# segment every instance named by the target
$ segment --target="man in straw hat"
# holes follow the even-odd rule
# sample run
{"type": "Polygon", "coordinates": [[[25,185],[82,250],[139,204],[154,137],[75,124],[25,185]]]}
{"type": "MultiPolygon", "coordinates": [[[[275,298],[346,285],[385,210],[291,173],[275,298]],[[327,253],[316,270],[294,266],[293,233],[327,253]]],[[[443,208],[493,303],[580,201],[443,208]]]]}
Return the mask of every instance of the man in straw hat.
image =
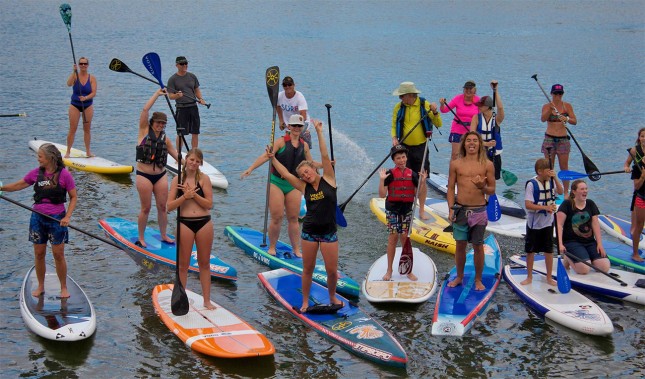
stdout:
{"type": "MultiPolygon", "coordinates": [[[[423,163],[422,161],[426,147],[426,140],[432,136],[432,126],[441,127],[442,121],[436,103],[431,103],[417,95],[422,92],[415,87],[414,82],[402,82],[392,94],[399,97],[401,101],[395,105],[393,110],[391,134],[393,147],[402,143],[408,150],[408,157],[406,166],[417,173],[422,173],[422,167],[426,174],[429,170],[429,154],[423,163]]],[[[418,198],[419,204],[419,215],[422,220],[429,218],[424,209],[427,192],[427,185],[424,180],[420,185],[418,198]]]]}

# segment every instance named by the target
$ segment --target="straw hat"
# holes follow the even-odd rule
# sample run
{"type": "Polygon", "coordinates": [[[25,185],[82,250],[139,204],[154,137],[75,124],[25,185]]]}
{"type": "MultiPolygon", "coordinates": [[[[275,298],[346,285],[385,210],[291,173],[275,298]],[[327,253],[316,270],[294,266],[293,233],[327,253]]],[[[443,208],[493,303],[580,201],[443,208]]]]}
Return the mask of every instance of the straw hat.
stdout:
{"type": "Polygon", "coordinates": [[[402,82],[397,89],[393,91],[392,95],[397,96],[399,96],[411,93],[417,94],[422,93],[414,86],[416,85],[412,82],[402,82]]]}

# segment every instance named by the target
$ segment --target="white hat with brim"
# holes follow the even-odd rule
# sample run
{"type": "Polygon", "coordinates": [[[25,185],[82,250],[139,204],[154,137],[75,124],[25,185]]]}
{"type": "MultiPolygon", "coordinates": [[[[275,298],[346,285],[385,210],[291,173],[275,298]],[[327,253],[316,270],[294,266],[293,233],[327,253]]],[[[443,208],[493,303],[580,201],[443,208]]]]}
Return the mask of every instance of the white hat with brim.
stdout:
{"type": "Polygon", "coordinates": [[[417,94],[422,93],[414,86],[416,85],[412,82],[402,82],[397,89],[393,91],[392,95],[397,96],[399,96],[411,93],[417,94]]]}

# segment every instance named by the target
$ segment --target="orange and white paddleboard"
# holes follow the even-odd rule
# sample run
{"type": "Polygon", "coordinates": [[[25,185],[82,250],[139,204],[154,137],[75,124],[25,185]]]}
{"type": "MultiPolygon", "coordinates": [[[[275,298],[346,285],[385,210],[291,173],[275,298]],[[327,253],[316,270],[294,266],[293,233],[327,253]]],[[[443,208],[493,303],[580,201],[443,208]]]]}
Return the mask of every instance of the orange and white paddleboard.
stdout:
{"type": "Polygon", "coordinates": [[[209,310],[203,307],[203,297],[193,292],[186,290],[191,310],[184,316],[174,316],[171,311],[171,297],[173,284],[160,284],[153,289],[152,297],[155,310],[166,326],[188,346],[195,351],[211,356],[222,358],[238,358],[274,355],[275,349],[271,342],[262,334],[243,320],[228,310],[211,301],[217,308],[213,310],[209,310]]]}

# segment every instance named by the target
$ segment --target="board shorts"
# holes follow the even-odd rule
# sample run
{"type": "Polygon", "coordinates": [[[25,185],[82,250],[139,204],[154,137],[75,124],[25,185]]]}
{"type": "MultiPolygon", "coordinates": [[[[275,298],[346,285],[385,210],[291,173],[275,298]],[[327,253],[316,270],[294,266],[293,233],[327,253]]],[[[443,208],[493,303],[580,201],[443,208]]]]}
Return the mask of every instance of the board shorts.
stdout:
{"type": "Polygon", "coordinates": [[[200,134],[200,119],[198,107],[196,104],[195,106],[181,107],[177,108],[176,114],[178,125],[177,135],[200,134]],[[179,129],[180,126],[183,127],[183,131],[179,129]]]}
{"type": "Polygon", "coordinates": [[[540,229],[533,229],[526,226],[525,245],[525,253],[553,253],[553,225],[540,229]]]}
{"type": "MultiPolygon", "coordinates": [[[[406,166],[418,174],[421,170],[421,162],[423,158],[424,154],[424,150],[427,144],[423,143],[422,144],[413,146],[402,144],[408,149],[406,166]]],[[[429,161],[429,154],[426,154],[425,161],[423,166],[427,173],[429,171],[430,164],[429,161]]]]}
{"type": "Polygon", "coordinates": [[[551,148],[552,153],[557,154],[569,154],[571,149],[570,136],[564,136],[560,137],[549,135],[545,133],[545,135],[541,150],[542,154],[548,154],[547,148],[551,148]]]}
{"type": "Polygon", "coordinates": [[[645,199],[639,198],[641,197],[636,196],[635,198],[635,202],[634,204],[636,208],[643,209],[645,208],[645,199]]]}
{"type": "Polygon", "coordinates": [[[458,133],[450,133],[449,136],[448,141],[451,143],[460,143],[462,137],[465,133],[460,134],[458,133]]]}
{"type": "Polygon", "coordinates": [[[320,234],[310,234],[303,231],[301,233],[301,239],[307,241],[311,242],[328,243],[338,242],[337,233],[335,232],[331,233],[322,235],[320,234]]]}
{"type": "MultiPolygon", "coordinates": [[[[567,252],[573,255],[582,261],[594,261],[602,258],[598,252],[597,244],[595,241],[590,243],[582,243],[575,241],[570,241],[564,243],[565,248],[567,252]]],[[[572,262],[576,263],[574,259],[570,259],[572,262]]]]}
{"type": "Polygon", "coordinates": [[[472,207],[463,206],[457,204],[456,207],[453,207],[454,211],[453,216],[453,236],[456,241],[467,241],[475,245],[482,245],[484,242],[484,235],[488,221],[486,206],[472,207]]]}
{"type": "Polygon", "coordinates": [[[60,220],[65,217],[65,212],[50,216],[59,221],[55,221],[36,213],[32,213],[30,221],[29,232],[29,241],[35,244],[45,244],[50,240],[51,245],[68,244],[68,227],[62,226],[60,224],[60,220]]]}
{"type": "Polygon", "coordinates": [[[407,233],[411,223],[412,219],[412,210],[411,210],[405,214],[401,214],[386,210],[387,228],[389,234],[400,234],[407,233]]]}
{"type": "Polygon", "coordinates": [[[283,194],[287,194],[295,189],[286,179],[280,178],[273,174],[271,174],[270,183],[275,185],[276,186],[281,190],[283,194]]]}

